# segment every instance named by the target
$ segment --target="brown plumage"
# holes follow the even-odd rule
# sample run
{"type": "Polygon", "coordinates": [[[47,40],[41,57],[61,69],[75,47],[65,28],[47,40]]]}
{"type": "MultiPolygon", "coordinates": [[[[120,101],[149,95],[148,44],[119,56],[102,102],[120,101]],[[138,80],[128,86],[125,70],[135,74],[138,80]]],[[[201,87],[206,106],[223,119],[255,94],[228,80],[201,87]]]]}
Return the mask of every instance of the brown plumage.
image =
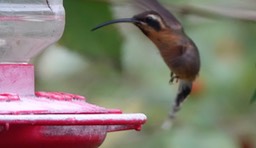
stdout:
{"type": "MultiPolygon", "coordinates": [[[[167,24],[163,18],[157,12],[153,11],[147,11],[143,13],[135,16],[133,17],[137,20],[145,21],[145,16],[153,15],[153,16],[157,17],[158,21],[163,23],[159,30],[153,28],[147,24],[135,23],[135,25],[139,27],[142,31],[158,48],[165,62],[173,73],[177,75],[180,79],[184,79],[193,81],[196,77],[199,71],[200,63],[199,54],[197,49],[195,45],[192,40],[189,39],[185,34],[182,28],[180,27],[174,29],[168,26],[173,26],[168,24],[167,24]]],[[[175,24],[180,24],[176,22],[175,24]]]]}

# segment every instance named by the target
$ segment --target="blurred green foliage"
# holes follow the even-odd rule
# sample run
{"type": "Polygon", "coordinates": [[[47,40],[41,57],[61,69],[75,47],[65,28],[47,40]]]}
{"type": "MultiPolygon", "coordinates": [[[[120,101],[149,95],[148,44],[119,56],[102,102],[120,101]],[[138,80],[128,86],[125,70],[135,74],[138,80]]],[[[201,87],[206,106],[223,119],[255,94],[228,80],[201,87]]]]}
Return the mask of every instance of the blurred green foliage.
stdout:
{"type": "MultiPolygon", "coordinates": [[[[169,85],[168,82],[170,73],[153,44],[134,26],[121,24],[122,37],[115,25],[90,33],[91,28],[100,23],[111,19],[112,13],[117,17],[122,17],[136,12],[124,9],[125,5],[116,6],[108,5],[105,0],[64,0],[67,18],[66,29],[60,43],[72,51],[81,54],[84,60],[81,65],[73,65],[79,69],[62,78],[63,72],[58,73],[48,80],[38,77],[37,89],[48,91],[63,91],[85,95],[88,102],[111,108],[119,108],[126,112],[142,112],[146,114],[148,119],[141,132],[128,131],[108,134],[102,148],[124,148],[128,147],[141,148],[215,148],[256,148],[256,106],[249,101],[256,101],[256,72],[255,68],[256,58],[256,27],[255,22],[218,18],[204,18],[189,14],[185,15],[175,14],[184,26],[186,32],[199,48],[202,64],[200,74],[196,82],[194,91],[184,103],[172,129],[165,131],[161,127],[170,107],[177,90],[177,84],[169,85]],[[122,74],[114,67],[122,67],[122,74]]],[[[249,8],[256,6],[256,2],[248,1],[242,3],[238,0],[219,1],[203,0],[171,0],[165,0],[166,3],[183,5],[192,4],[199,4],[225,8],[230,6],[236,8],[249,8]]],[[[38,70],[52,66],[52,65],[40,64],[44,66],[37,66],[38,70]]],[[[48,71],[48,78],[53,70],[57,71],[60,66],[48,71]]],[[[52,60],[53,63],[60,59],[54,58],[46,60],[52,60]]],[[[66,62],[70,58],[64,58],[66,62]]],[[[66,69],[70,73],[70,67],[66,69]]]]}
{"type": "Polygon", "coordinates": [[[251,103],[254,103],[256,100],[256,89],[253,94],[251,99],[251,103]]]}
{"type": "Polygon", "coordinates": [[[101,2],[97,2],[93,0],[75,0],[77,1],[69,0],[65,0],[64,5],[66,12],[66,25],[65,30],[63,36],[60,41],[60,45],[61,44],[67,47],[80,53],[85,56],[91,60],[95,61],[108,62],[113,65],[120,70],[121,66],[121,52],[122,38],[118,30],[114,29],[113,30],[113,26],[106,29],[99,30],[92,33],[91,29],[100,23],[112,19],[112,13],[108,3],[101,2]]]}

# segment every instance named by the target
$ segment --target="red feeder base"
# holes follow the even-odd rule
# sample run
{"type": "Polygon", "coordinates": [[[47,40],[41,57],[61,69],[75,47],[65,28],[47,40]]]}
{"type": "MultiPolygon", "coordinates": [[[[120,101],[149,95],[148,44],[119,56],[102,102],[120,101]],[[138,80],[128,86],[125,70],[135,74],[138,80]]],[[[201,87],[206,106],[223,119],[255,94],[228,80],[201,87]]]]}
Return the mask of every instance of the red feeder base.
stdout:
{"type": "Polygon", "coordinates": [[[55,92],[50,93],[46,92],[40,92],[34,93],[34,88],[33,65],[23,64],[0,64],[0,140],[1,148],[29,148],[33,147],[38,148],[42,147],[53,148],[59,147],[64,148],[95,148],[100,146],[104,140],[108,132],[134,129],[139,130],[141,129],[141,125],[145,123],[147,117],[143,114],[122,114],[121,110],[113,109],[108,109],[94,105],[85,102],[86,99],[82,96],[65,93],[55,92]]]}

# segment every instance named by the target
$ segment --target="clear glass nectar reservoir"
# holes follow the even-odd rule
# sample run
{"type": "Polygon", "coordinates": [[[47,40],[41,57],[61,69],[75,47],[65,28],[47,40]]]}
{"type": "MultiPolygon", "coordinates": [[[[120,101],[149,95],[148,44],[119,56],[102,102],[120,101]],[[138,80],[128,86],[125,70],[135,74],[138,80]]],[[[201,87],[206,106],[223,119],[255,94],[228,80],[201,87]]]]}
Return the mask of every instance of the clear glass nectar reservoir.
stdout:
{"type": "Polygon", "coordinates": [[[33,57],[50,45],[58,40],[61,36],[64,30],[65,20],[65,12],[62,4],[62,0],[0,0],[0,63],[26,63],[33,57]]]}

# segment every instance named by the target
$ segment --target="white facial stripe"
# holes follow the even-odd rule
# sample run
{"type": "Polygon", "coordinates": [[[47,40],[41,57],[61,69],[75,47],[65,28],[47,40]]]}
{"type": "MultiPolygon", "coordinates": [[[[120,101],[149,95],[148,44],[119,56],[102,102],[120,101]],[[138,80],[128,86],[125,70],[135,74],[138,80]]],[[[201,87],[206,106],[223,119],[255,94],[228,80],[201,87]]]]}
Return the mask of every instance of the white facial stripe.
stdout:
{"type": "Polygon", "coordinates": [[[151,14],[150,14],[146,16],[153,18],[155,21],[156,19],[158,23],[159,21],[161,28],[165,28],[165,26],[162,20],[159,16],[151,14]]]}

